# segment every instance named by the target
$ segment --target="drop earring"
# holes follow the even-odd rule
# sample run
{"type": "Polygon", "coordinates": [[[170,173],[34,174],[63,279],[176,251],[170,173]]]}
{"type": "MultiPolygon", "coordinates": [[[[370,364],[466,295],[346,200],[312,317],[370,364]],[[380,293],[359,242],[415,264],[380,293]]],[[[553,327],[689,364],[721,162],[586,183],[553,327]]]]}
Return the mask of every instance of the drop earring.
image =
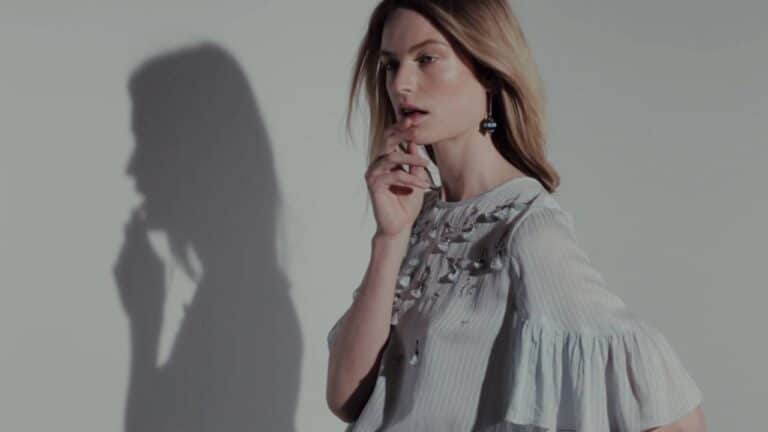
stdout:
{"type": "Polygon", "coordinates": [[[480,127],[480,131],[485,136],[486,132],[492,134],[496,128],[498,123],[493,119],[492,114],[492,97],[493,95],[489,90],[488,95],[488,104],[487,115],[482,121],[480,127]]]}

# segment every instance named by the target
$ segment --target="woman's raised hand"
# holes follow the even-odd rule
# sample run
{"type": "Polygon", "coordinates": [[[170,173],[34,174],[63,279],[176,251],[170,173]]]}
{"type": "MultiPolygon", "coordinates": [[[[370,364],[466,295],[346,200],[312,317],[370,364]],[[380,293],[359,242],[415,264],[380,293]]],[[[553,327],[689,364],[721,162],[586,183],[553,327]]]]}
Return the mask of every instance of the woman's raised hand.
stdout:
{"type": "Polygon", "coordinates": [[[425,192],[431,187],[426,167],[429,161],[417,153],[417,145],[412,140],[411,118],[405,117],[386,130],[383,151],[368,167],[365,176],[374,209],[377,226],[376,236],[397,237],[410,230],[421,209],[425,192]],[[403,152],[399,145],[402,141],[407,143],[407,151],[403,152]],[[410,172],[405,170],[403,164],[410,166],[410,172]]]}

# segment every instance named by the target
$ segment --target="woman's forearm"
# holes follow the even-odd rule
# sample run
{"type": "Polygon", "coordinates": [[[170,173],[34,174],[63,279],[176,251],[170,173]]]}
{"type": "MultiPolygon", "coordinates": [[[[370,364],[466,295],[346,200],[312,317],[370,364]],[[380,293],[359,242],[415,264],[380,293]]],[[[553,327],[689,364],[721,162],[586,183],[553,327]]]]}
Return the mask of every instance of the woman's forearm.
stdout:
{"type": "Polygon", "coordinates": [[[410,231],[405,231],[396,237],[373,236],[370,262],[363,280],[353,301],[338,329],[333,344],[330,348],[326,397],[329,408],[342,420],[349,422],[355,419],[364,406],[373,388],[383,348],[389,338],[392,307],[396,282],[400,266],[407,250],[410,231]]]}

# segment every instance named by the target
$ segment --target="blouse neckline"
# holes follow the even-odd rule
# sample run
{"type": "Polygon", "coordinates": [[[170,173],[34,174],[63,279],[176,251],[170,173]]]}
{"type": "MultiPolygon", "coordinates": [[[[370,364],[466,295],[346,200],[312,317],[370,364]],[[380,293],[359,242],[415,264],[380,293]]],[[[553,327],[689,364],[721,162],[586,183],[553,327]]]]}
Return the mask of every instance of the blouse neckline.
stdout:
{"type": "Polygon", "coordinates": [[[442,189],[438,189],[436,192],[437,197],[436,199],[435,206],[442,208],[453,208],[473,204],[485,198],[502,192],[512,188],[514,186],[519,182],[531,181],[538,182],[534,177],[522,175],[524,176],[518,176],[504,182],[486,191],[471,197],[456,201],[446,201],[441,198],[442,189]]]}

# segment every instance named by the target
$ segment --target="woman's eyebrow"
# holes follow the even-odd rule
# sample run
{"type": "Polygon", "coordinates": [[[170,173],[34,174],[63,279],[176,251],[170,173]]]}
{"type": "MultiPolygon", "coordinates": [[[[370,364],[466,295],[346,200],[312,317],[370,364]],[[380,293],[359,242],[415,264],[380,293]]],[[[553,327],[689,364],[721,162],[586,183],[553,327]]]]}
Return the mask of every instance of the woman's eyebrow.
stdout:
{"type": "MultiPolygon", "coordinates": [[[[409,53],[416,50],[421,47],[432,43],[439,44],[447,46],[444,42],[438,40],[432,39],[427,39],[416,44],[410,47],[407,52],[409,53]]],[[[393,57],[396,55],[395,54],[385,49],[380,49],[380,56],[384,56],[393,57]]]]}

